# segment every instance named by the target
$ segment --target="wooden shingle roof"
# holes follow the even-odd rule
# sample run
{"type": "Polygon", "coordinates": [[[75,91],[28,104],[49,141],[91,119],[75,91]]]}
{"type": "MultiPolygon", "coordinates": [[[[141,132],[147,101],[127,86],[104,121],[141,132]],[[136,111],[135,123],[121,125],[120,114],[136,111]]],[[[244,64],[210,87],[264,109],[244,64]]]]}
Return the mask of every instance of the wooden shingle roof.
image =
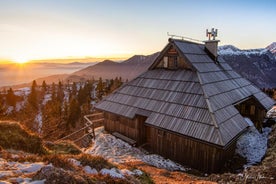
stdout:
{"type": "Polygon", "coordinates": [[[221,146],[225,146],[234,138],[248,126],[248,125],[233,104],[243,100],[253,95],[267,110],[273,105],[274,101],[237,73],[223,60],[219,58],[219,64],[215,63],[206,52],[204,45],[195,43],[177,40],[170,40],[170,42],[164,50],[170,46],[174,46],[193,68],[192,70],[170,70],[153,67],[159,62],[160,57],[157,58],[150,69],[133,80],[124,85],[116,91],[97,104],[95,108],[127,117],[132,119],[137,115],[142,115],[147,117],[146,124],[165,129],[187,136],[221,146]]]}

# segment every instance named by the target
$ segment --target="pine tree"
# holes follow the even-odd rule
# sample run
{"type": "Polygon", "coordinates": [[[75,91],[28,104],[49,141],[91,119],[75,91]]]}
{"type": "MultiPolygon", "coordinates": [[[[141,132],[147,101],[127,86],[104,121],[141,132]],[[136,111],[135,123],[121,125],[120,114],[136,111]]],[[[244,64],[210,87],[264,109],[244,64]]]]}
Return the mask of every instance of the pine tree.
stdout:
{"type": "Polygon", "coordinates": [[[61,102],[63,102],[64,94],[63,86],[61,82],[59,81],[57,92],[57,100],[61,102]]]}
{"type": "Polygon", "coordinates": [[[71,91],[70,95],[70,99],[74,98],[75,96],[76,98],[77,92],[77,86],[75,82],[73,82],[71,91]]]}
{"type": "Polygon", "coordinates": [[[2,94],[0,94],[0,117],[4,115],[6,110],[4,103],[4,99],[2,94]]]}
{"type": "Polygon", "coordinates": [[[47,90],[47,85],[45,81],[46,80],[43,80],[42,87],[43,91],[46,92],[47,90]]]}
{"type": "Polygon", "coordinates": [[[7,92],[6,99],[6,101],[7,105],[15,107],[16,105],[16,97],[11,87],[7,92]]]}
{"type": "Polygon", "coordinates": [[[69,107],[69,111],[67,123],[67,126],[71,125],[71,126],[75,128],[76,124],[76,123],[79,119],[81,114],[81,110],[80,106],[78,102],[75,98],[71,98],[73,99],[70,102],[69,107]]]}
{"type": "Polygon", "coordinates": [[[97,95],[98,99],[100,99],[101,101],[103,94],[104,90],[103,81],[102,83],[102,79],[100,76],[97,86],[97,95]]]}
{"type": "Polygon", "coordinates": [[[57,97],[56,91],[56,87],[54,82],[53,81],[51,89],[52,95],[51,94],[52,98],[52,101],[55,101],[57,97]]]}
{"type": "Polygon", "coordinates": [[[38,101],[37,86],[35,79],[32,84],[31,91],[31,92],[28,97],[28,101],[30,105],[36,109],[38,109],[38,101]]]}
{"type": "Polygon", "coordinates": [[[63,115],[63,121],[66,122],[68,121],[69,107],[68,103],[69,102],[65,101],[63,106],[64,106],[63,110],[64,108],[63,115]]]}

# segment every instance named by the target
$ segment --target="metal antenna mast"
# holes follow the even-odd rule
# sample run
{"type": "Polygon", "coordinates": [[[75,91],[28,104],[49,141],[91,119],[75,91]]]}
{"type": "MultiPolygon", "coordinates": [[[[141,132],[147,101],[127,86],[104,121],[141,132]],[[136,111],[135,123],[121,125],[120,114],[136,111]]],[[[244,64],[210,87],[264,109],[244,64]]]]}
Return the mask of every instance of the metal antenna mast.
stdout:
{"type": "Polygon", "coordinates": [[[214,41],[217,36],[218,30],[219,29],[216,29],[212,28],[211,31],[208,31],[208,29],[206,29],[206,38],[207,36],[210,41],[212,36],[214,41]]]}

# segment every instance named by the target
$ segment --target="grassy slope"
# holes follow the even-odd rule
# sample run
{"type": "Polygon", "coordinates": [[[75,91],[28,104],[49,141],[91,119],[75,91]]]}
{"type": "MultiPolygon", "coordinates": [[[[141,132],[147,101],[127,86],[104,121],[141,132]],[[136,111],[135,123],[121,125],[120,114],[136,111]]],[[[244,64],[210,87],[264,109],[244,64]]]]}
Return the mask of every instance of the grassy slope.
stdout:
{"type": "Polygon", "coordinates": [[[37,135],[30,132],[18,123],[16,122],[0,121],[0,146],[4,149],[12,149],[25,151],[30,153],[43,154],[47,153],[47,149],[43,146],[42,141],[42,139],[37,135]]]}
{"type": "Polygon", "coordinates": [[[45,142],[37,135],[25,129],[23,126],[16,122],[0,121],[0,158],[10,161],[21,162],[42,162],[54,165],[50,169],[46,167],[43,168],[35,174],[34,173],[33,179],[38,180],[46,179],[46,184],[55,182],[62,183],[99,183],[103,182],[110,183],[151,183],[151,178],[145,173],[141,176],[130,176],[122,179],[118,178],[113,178],[108,175],[97,174],[93,175],[89,175],[84,172],[81,166],[74,165],[70,159],[74,159],[79,160],[82,166],[89,166],[98,170],[104,169],[117,168],[117,166],[112,164],[100,156],[94,156],[82,153],[80,149],[76,145],[69,141],[64,141],[56,143],[45,142]],[[16,157],[13,156],[15,153],[16,157]],[[15,151],[20,150],[22,151],[15,151]]]}

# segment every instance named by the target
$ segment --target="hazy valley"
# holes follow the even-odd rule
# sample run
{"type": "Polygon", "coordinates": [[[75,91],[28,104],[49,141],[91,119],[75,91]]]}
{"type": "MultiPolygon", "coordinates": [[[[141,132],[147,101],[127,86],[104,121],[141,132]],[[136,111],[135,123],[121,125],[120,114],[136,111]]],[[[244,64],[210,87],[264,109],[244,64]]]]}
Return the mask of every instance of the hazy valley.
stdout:
{"type": "MultiPolygon", "coordinates": [[[[12,86],[17,85],[21,86],[31,85],[32,80],[36,80],[38,84],[42,84],[43,80],[49,83],[61,81],[66,82],[75,82],[88,80],[93,78],[97,81],[100,77],[103,79],[109,79],[117,77],[120,77],[124,80],[130,80],[147,70],[159,53],[158,52],[153,54],[145,56],[143,55],[136,55],[126,60],[120,61],[104,60],[100,62],[88,62],[84,63],[78,62],[73,62],[68,64],[52,63],[43,63],[31,64],[27,66],[13,65],[0,66],[1,71],[0,75],[1,79],[0,86],[12,86]],[[31,72],[28,72],[30,68],[31,72]],[[19,85],[24,83],[24,85],[19,85]]],[[[232,67],[239,73],[252,82],[260,88],[276,88],[276,79],[275,75],[276,71],[276,61],[275,42],[265,48],[259,49],[241,50],[231,45],[227,45],[219,47],[219,55],[232,67]]],[[[46,60],[49,62],[52,60],[46,60]]]]}

